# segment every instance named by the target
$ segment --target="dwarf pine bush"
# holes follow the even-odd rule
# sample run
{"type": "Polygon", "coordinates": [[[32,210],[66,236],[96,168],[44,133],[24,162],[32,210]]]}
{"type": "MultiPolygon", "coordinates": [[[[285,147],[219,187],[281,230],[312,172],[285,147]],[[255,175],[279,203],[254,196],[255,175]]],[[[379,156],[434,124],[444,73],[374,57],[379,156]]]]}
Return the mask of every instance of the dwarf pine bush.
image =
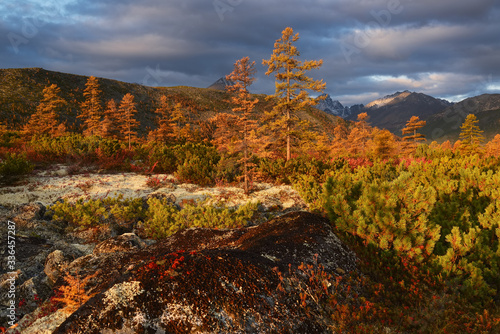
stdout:
{"type": "Polygon", "coordinates": [[[136,221],[140,219],[144,219],[146,210],[143,206],[143,201],[141,198],[131,199],[124,199],[121,195],[115,198],[95,199],[87,200],[79,199],[75,202],[71,202],[67,200],[55,203],[50,209],[54,212],[53,219],[58,220],[65,221],[75,226],[94,227],[112,220],[118,223],[123,223],[136,221]]]}
{"type": "Polygon", "coordinates": [[[209,205],[207,201],[197,204],[187,204],[181,210],[164,200],[151,197],[148,201],[148,209],[144,223],[144,227],[147,234],[151,237],[158,239],[165,238],[180,230],[192,227],[215,228],[232,228],[243,227],[249,223],[257,210],[258,206],[258,202],[250,202],[235,209],[224,206],[209,205]]]}
{"type": "Polygon", "coordinates": [[[341,231],[354,235],[383,250],[388,250],[417,262],[424,262],[456,286],[460,286],[461,294],[473,297],[491,297],[498,296],[500,289],[500,213],[500,171],[485,168],[477,155],[460,158],[443,157],[432,161],[416,161],[408,165],[361,167],[349,174],[338,172],[333,174],[325,184],[326,208],[333,223],[341,231]]]}
{"type": "Polygon", "coordinates": [[[3,176],[5,178],[10,179],[10,178],[28,174],[32,171],[34,167],[27,159],[25,154],[7,153],[4,159],[0,159],[0,176],[3,176]]]}

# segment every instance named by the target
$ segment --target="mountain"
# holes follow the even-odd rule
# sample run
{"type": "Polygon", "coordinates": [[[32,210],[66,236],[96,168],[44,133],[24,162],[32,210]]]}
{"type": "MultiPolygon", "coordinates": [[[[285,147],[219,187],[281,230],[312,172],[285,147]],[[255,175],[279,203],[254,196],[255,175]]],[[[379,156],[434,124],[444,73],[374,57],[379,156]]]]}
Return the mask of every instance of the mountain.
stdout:
{"type": "MultiPolygon", "coordinates": [[[[22,69],[0,69],[0,122],[5,122],[9,128],[15,130],[20,128],[36,110],[37,106],[43,97],[43,89],[50,84],[57,84],[61,89],[61,95],[68,103],[61,118],[68,124],[70,130],[75,131],[80,123],[76,116],[80,110],[80,103],[84,101],[83,94],[88,77],[79,75],[50,71],[40,68],[26,68],[22,69]]],[[[140,123],[140,129],[139,133],[144,135],[148,130],[156,127],[156,110],[161,96],[165,95],[172,103],[181,103],[187,112],[190,123],[196,126],[199,122],[204,121],[220,112],[231,112],[232,107],[228,102],[229,94],[222,90],[182,86],[172,87],[152,87],[129,83],[103,78],[98,78],[98,82],[102,91],[102,101],[106,102],[113,98],[118,104],[126,93],[133,94],[138,112],[136,116],[140,123]]],[[[326,114],[314,108],[309,108],[298,113],[299,119],[306,119],[311,122],[316,130],[330,134],[338,117],[326,114]]],[[[273,108],[274,100],[266,100],[266,94],[252,95],[260,100],[255,109],[256,115],[273,108]]],[[[217,82],[226,85],[231,83],[222,77],[217,82]]]]}
{"type": "Polygon", "coordinates": [[[218,90],[225,91],[227,86],[231,86],[235,83],[230,80],[228,80],[224,77],[222,77],[208,87],[208,89],[213,89],[218,90]]]}
{"type": "Polygon", "coordinates": [[[373,126],[386,129],[397,135],[401,135],[401,130],[412,116],[419,116],[421,120],[425,120],[437,113],[441,112],[448,107],[452,105],[450,102],[432,97],[421,93],[407,91],[403,91],[378,99],[369,103],[357,111],[352,113],[347,119],[356,121],[358,113],[365,112],[369,115],[369,123],[373,126]]]}
{"type": "Polygon", "coordinates": [[[345,107],[337,100],[332,100],[331,96],[328,94],[322,94],[319,98],[318,104],[317,102],[316,108],[321,110],[327,113],[344,118],[348,116],[350,113],[350,109],[349,107],[345,107]]]}
{"type": "Polygon", "coordinates": [[[479,128],[484,131],[485,140],[491,140],[496,134],[500,133],[500,94],[484,94],[482,95],[466,99],[449,107],[438,113],[428,118],[426,126],[422,128],[420,132],[426,135],[427,141],[432,141],[443,142],[449,139],[452,143],[459,139],[459,135],[461,131],[460,127],[463,123],[468,114],[475,114],[479,122],[478,123],[479,128]]]}

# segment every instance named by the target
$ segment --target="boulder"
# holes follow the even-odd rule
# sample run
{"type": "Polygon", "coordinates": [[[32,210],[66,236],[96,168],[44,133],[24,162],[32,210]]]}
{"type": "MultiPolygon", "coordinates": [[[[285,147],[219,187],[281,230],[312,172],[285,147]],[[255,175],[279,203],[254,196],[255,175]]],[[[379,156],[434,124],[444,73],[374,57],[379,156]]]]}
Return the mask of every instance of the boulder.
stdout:
{"type": "Polygon", "coordinates": [[[23,223],[28,222],[32,220],[39,219],[43,218],[46,211],[46,207],[40,203],[33,203],[29,204],[20,206],[15,210],[15,214],[14,221],[18,223],[23,223]]]}
{"type": "Polygon", "coordinates": [[[106,253],[122,252],[126,252],[140,249],[145,247],[148,244],[145,242],[134,233],[126,233],[117,237],[111,238],[100,243],[94,248],[93,253],[95,255],[106,253]]]}
{"type": "Polygon", "coordinates": [[[51,285],[54,285],[61,276],[65,267],[70,263],[66,257],[65,259],[64,253],[60,250],[55,250],[47,256],[45,263],[44,269],[44,273],[45,273],[51,285]]]}
{"type": "MultiPolygon", "coordinates": [[[[320,263],[331,273],[347,273],[356,269],[356,256],[336,237],[329,223],[325,218],[306,212],[292,212],[255,227],[230,230],[216,230],[195,228],[179,232],[167,239],[147,247],[127,247],[118,246],[114,252],[104,252],[104,244],[92,254],[75,260],[69,268],[79,269],[81,274],[90,275],[98,271],[102,273],[89,281],[88,290],[96,294],[61,324],[53,333],[188,333],[192,332],[217,333],[320,333],[329,331],[323,323],[288,295],[279,291],[280,277],[277,272],[287,273],[289,266],[296,269],[301,263],[312,264],[320,263]]],[[[112,244],[122,245],[117,237],[112,244]]]]}

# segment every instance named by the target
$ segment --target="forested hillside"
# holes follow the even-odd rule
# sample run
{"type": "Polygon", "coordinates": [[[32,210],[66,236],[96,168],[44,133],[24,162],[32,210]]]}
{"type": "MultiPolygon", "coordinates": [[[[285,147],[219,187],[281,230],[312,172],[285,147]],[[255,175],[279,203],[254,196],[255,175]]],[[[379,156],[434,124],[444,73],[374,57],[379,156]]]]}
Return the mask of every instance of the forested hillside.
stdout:
{"type": "MultiPolygon", "coordinates": [[[[12,130],[17,130],[28,121],[29,117],[35,112],[37,106],[43,97],[43,88],[55,83],[61,90],[61,95],[68,103],[62,110],[61,116],[63,121],[67,123],[68,128],[75,132],[79,132],[80,123],[77,117],[81,110],[80,105],[84,100],[83,94],[88,77],[84,76],[50,71],[39,68],[28,68],[24,69],[0,69],[0,122],[4,122],[12,130]]],[[[138,112],[137,117],[140,123],[139,133],[146,136],[148,129],[156,128],[154,112],[160,103],[161,96],[165,95],[170,103],[175,104],[179,103],[188,111],[191,123],[197,124],[201,121],[205,121],[220,111],[230,111],[231,107],[228,102],[230,96],[224,91],[213,89],[199,88],[183,86],[175,87],[151,87],[102,78],[98,78],[99,87],[102,92],[101,103],[105,103],[111,100],[119,103],[125,94],[130,93],[134,98],[138,112]]],[[[317,128],[327,132],[331,130],[336,122],[337,117],[329,115],[312,108],[308,108],[298,115],[303,119],[307,119],[317,128]]],[[[265,110],[272,109],[273,101],[267,101],[264,95],[258,95],[259,102],[256,107],[256,113],[261,113],[265,110]]]]}

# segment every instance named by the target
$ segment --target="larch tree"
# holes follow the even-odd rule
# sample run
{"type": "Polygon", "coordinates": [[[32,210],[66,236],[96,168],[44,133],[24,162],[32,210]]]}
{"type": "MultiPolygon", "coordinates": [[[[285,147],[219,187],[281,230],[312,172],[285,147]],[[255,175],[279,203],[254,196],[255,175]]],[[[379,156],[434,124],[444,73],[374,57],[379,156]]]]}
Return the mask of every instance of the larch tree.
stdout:
{"type": "Polygon", "coordinates": [[[376,130],[373,136],[374,152],[376,157],[382,160],[390,159],[393,155],[395,150],[395,142],[394,135],[389,131],[385,129],[381,130],[376,130]]]}
{"type": "Polygon", "coordinates": [[[366,153],[368,141],[371,139],[372,134],[369,126],[367,121],[369,117],[367,113],[364,112],[357,115],[358,120],[355,125],[351,130],[348,136],[347,140],[349,153],[355,155],[362,155],[366,153]]]}
{"type": "Polygon", "coordinates": [[[496,134],[494,138],[485,145],[485,151],[488,156],[500,157],[500,134],[496,134]]]}
{"type": "Polygon", "coordinates": [[[453,151],[453,146],[451,144],[450,140],[447,140],[440,145],[441,150],[446,151],[453,151]]]}
{"type": "Polygon", "coordinates": [[[403,139],[403,150],[405,154],[410,154],[414,153],[420,141],[425,141],[425,136],[416,131],[426,125],[426,121],[420,120],[418,116],[412,116],[408,122],[406,123],[406,127],[402,129],[403,139]]]}
{"type": "Polygon", "coordinates": [[[106,107],[104,110],[104,117],[101,123],[99,131],[99,135],[105,138],[120,139],[125,139],[119,130],[121,118],[119,114],[117,105],[114,99],[112,99],[107,102],[106,107]]]}
{"type": "Polygon", "coordinates": [[[294,34],[293,29],[288,26],[282,33],[282,37],[275,42],[273,53],[269,60],[263,60],[263,64],[269,67],[265,75],[270,75],[274,73],[275,79],[275,94],[268,97],[275,98],[277,102],[273,110],[274,115],[276,119],[271,126],[272,130],[279,131],[280,136],[284,136],[286,140],[286,159],[291,160],[291,153],[292,137],[299,136],[296,127],[298,123],[297,112],[309,106],[316,104],[318,100],[310,97],[308,91],[322,92],[327,85],[322,81],[315,80],[305,75],[305,72],[313,69],[317,69],[322,66],[323,61],[302,61],[297,58],[301,55],[294,44],[299,38],[299,34],[294,34]]]}
{"type": "Polygon", "coordinates": [[[480,143],[484,141],[483,132],[477,125],[478,121],[479,122],[474,114],[469,114],[466,118],[464,122],[461,126],[460,141],[460,149],[463,153],[470,154],[478,151],[480,143]]]}
{"type": "Polygon", "coordinates": [[[177,103],[171,111],[170,124],[171,129],[172,127],[173,138],[178,141],[189,141],[191,138],[191,128],[188,122],[187,112],[181,103],[177,103]]]}
{"type": "Polygon", "coordinates": [[[139,124],[139,122],[135,119],[135,115],[137,112],[136,105],[134,101],[134,96],[128,92],[123,98],[120,104],[118,111],[121,116],[120,125],[120,130],[123,134],[128,140],[129,145],[129,149],[131,149],[131,140],[137,138],[137,132],[136,130],[139,124]]]}
{"type": "Polygon", "coordinates": [[[157,120],[158,128],[154,131],[150,131],[150,137],[154,138],[154,140],[168,141],[173,138],[174,135],[171,121],[172,109],[170,104],[167,98],[164,94],[160,99],[159,105],[155,112],[158,116],[157,115],[157,120]]]}
{"type": "Polygon", "coordinates": [[[37,107],[36,113],[32,114],[28,122],[24,127],[23,131],[27,136],[38,135],[46,135],[55,136],[61,134],[65,131],[65,126],[59,120],[59,115],[62,111],[63,106],[67,104],[66,100],[60,96],[61,90],[55,83],[43,89],[43,98],[37,107]]]}
{"type": "Polygon", "coordinates": [[[339,118],[336,123],[336,125],[334,129],[334,135],[335,141],[342,141],[346,139],[347,139],[349,133],[348,126],[347,122],[343,119],[339,118]]]}
{"type": "Polygon", "coordinates": [[[103,109],[101,98],[102,91],[100,90],[98,80],[92,75],[87,81],[85,89],[83,95],[85,100],[80,104],[81,112],[78,118],[81,118],[83,121],[84,135],[97,135],[100,131],[100,125],[103,109]]]}
{"type": "Polygon", "coordinates": [[[248,90],[249,86],[256,80],[252,77],[256,73],[255,62],[250,62],[249,57],[245,57],[235,62],[232,73],[226,76],[227,80],[234,84],[229,86],[228,85],[227,90],[231,95],[231,103],[235,106],[231,109],[235,114],[218,114],[214,119],[217,125],[216,138],[217,145],[231,153],[239,152],[243,152],[243,157],[239,162],[243,164],[244,189],[245,193],[249,194],[250,166],[251,153],[250,149],[251,143],[254,137],[252,135],[257,128],[257,121],[251,118],[255,106],[260,100],[252,98],[248,90]]]}
{"type": "Polygon", "coordinates": [[[338,118],[335,126],[333,130],[333,139],[330,152],[329,152],[332,157],[346,156],[347,154],[346,143],[349,133],[348,123],[343,118],[338,118]]]}

